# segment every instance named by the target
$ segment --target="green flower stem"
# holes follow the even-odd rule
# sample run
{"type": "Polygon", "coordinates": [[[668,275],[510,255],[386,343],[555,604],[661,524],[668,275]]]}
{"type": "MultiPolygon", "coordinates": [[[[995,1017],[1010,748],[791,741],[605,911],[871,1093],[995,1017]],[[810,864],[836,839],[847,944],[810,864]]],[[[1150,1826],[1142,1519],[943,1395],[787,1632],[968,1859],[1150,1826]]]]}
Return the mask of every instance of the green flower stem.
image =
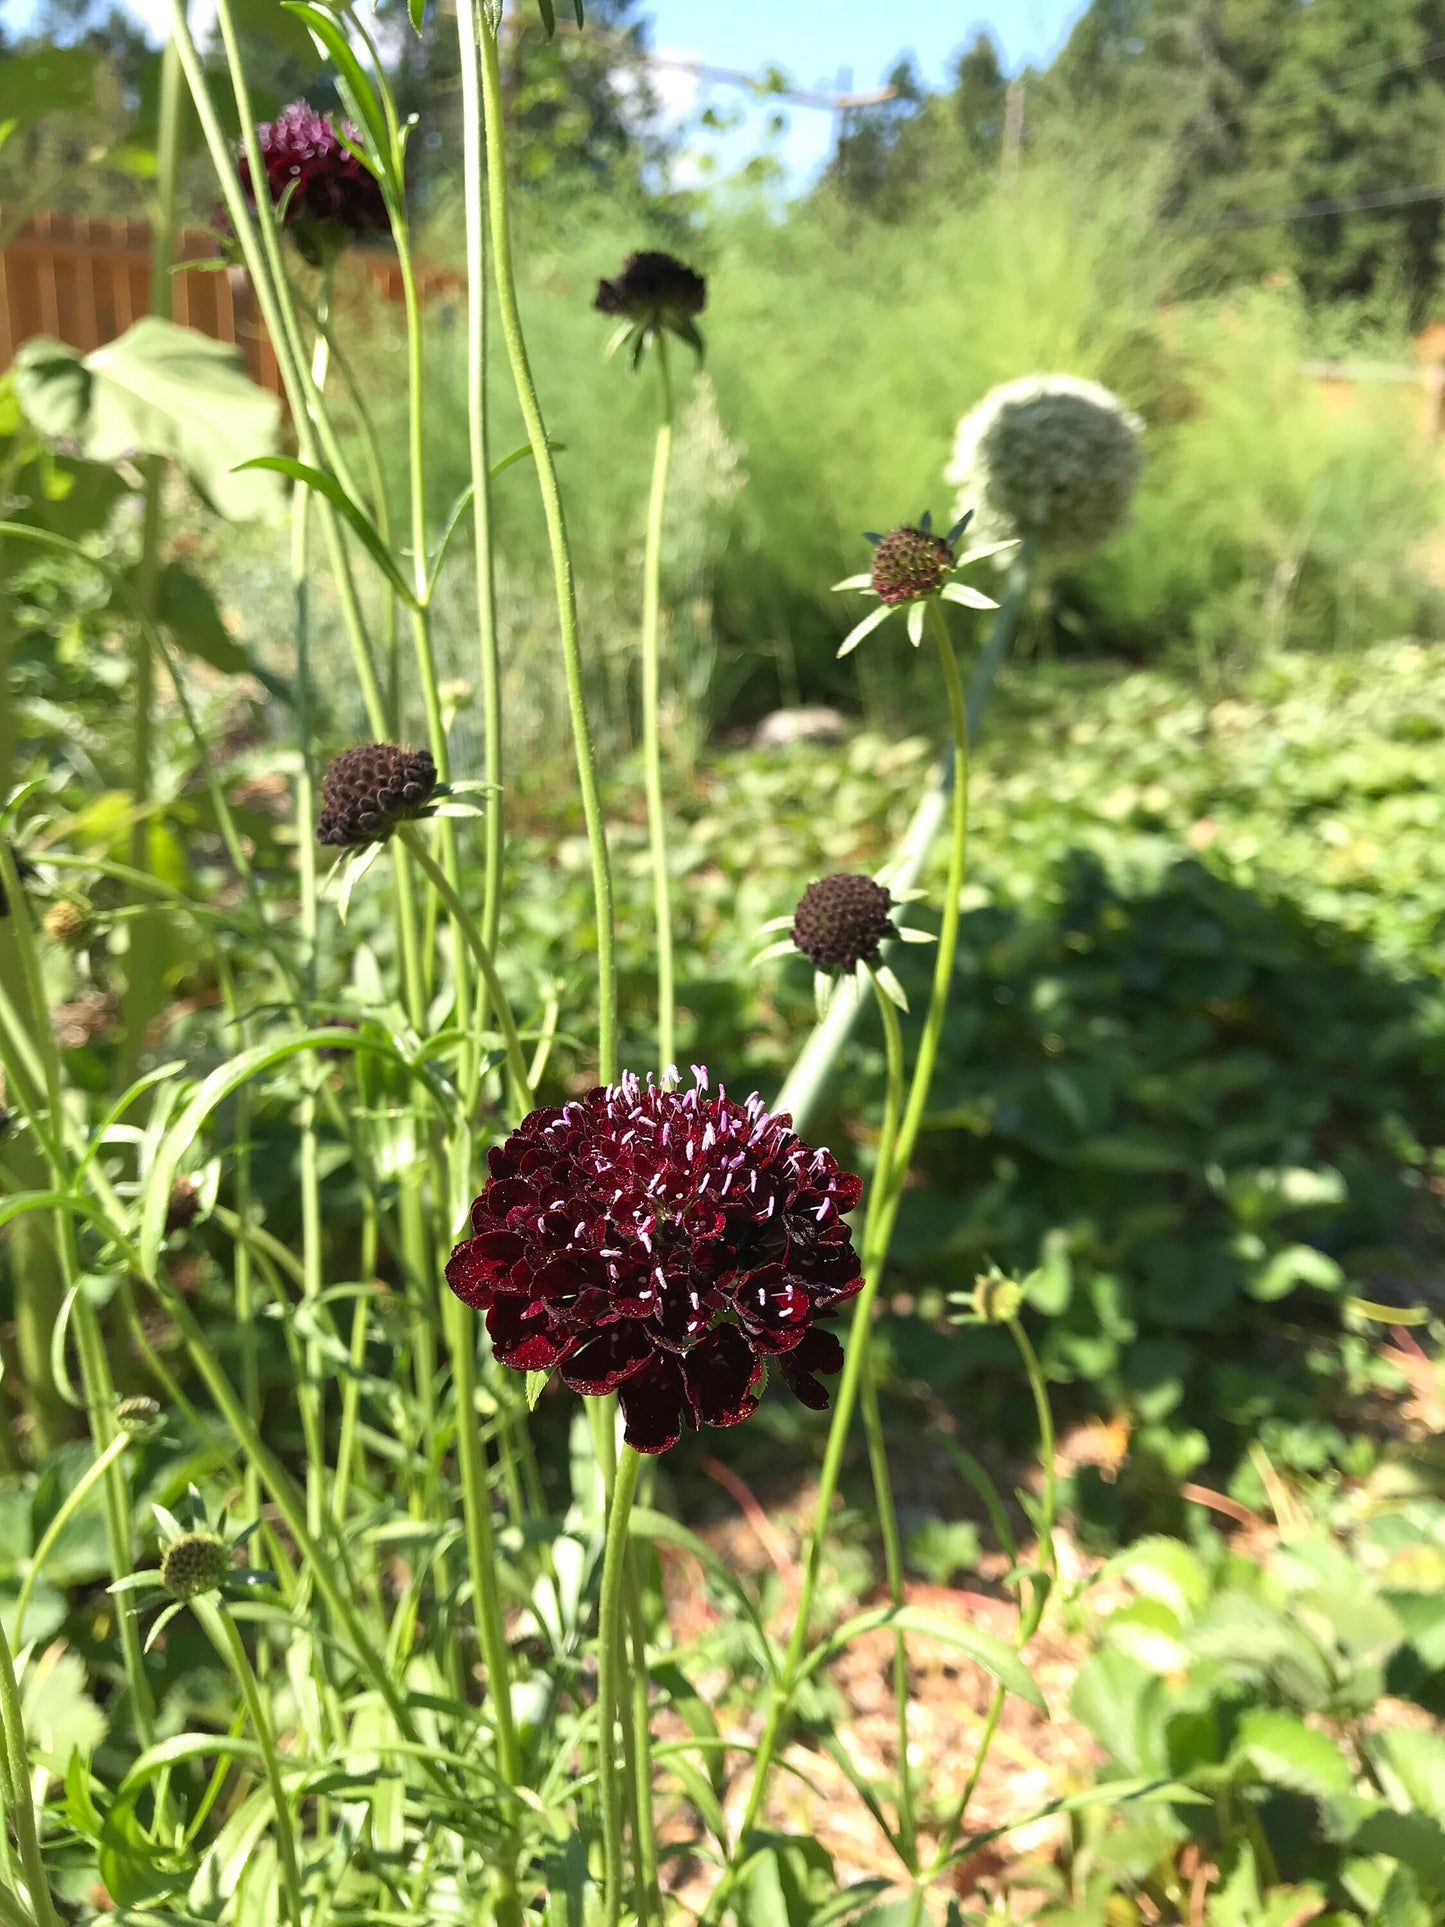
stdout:
{"type": "Polygon", "coordinates": [[[265,1774],[275,1816],[275,1830],[284,1907],[293,1927],[304,1927],[305,1915],[293,1814],[285,1786],[275,1736],[264,1697],[235,1620],[226,1608],[205,1597],[191,1601],[193,1612],[222,1661],[229,1667],[241,1692],[246,1711],[261,1750],[265,1774]]]}
{"type": "Polygon", "coordinates": [[[619,1783],[616,1726],[621,1693],[620,1670],[625,1680],[629,1667],[622,1621],[629,1548],[629,1523],[641,1455],[624,1443],[618,1460],[610,1497],[605,1541],[598,1637],[598,1786],[603,1828],[604,1862],[604,1900],[601,1927],[620,1927],[624,1875],[623,1824],[623,1790],[619,1783]]]}
{"type": "Polygon", "coordinates": [[[13,1615],[18,1637],[23,1631],[25,1615],[35,1583],[62,1531],[97,1483],[104,1478],[112,1464],[122,1456],[131,1441],[123,1434],[119,1433],[96,1457],[56,1510],[29,1561],[14,1606],[13,1615]]]}
{"type": "Polygon", "coordinates": [[[0,1753],[6,1796],[5,1803],[15,1832],[29,1897],[30,1909],[39,1927],[60,1927],[40,1849],[36,1812],[31,1792],[28,1754],[24,1721],[15,1676],[13,1656],[4,1623],[4,1614],[0,1616],[0,1753]]]}
{"type": "MultiPolygon", "coordinates": [[[[61,1069],[36,952],[29,903],[22,890],[8,846],[0,838],[0,880],[12,905],[7,925],[14,938],[44,1077],[48,1128],[57,1135],[50,1143],[52,1178],[56,1191],[68,1189],[68,1175],[61,1150],[67,1119],[62,1092],[61,1069]]],[[[96,1313],[82,1287],[72,1218],[65,1209],[54,1213],[55,1242],[64,1290],[74,1294],[74,1322],[86,1408],[95,1450],[102,1454],[118,1433],[114,1412],[117,1397],[96,1313]]],[[[129,1484],[119,1459],[108,1463],[103,1486],[108,1557],[113,1582],[129,1576],[133,1566],[129,1484]]],[[[140,1639],[132,1615],[121,1619],[123,1661],[137,1737],[143,1749],[155,1743],[154,1706],[145,1672],[140,1639]]]]}
{"type": "Polygon", "coordinates": [[[658,999],[658,1069],[664,1076],[675,1064],[675,1002],[673,937],[660,737],[660,618],[662,549],[666,498],[673,441],[675,408],[666,334],[659,331],[656,342],[661,392],[661,416],[657,434],[646,530],[642,640],[642,714],[645,784],[656,925],[658,999]]]}
{"type": "MultiPolygon", "coordinates": [[[[891,1163],[874,1171],[863,1250],[864,1285],[856,1302],[843,1371],[836,1394],[819,1486],[815,1523],[792,1633],[758,1747],[748,1802],[738,1836],[738,1855],[745,1855],[765,1797],[767,1778],[775,1756],[803,1657],[827,1528],[851,1420],[867,1357],[867,1335],[901,1200],[903,1184],[922,1123],[952,983],[968,840],[968,727],[966,703],[954,650],[936,599],[928,607],[947,696],[953,740],[950,855],[931,998],[891,1163]]],[[[714,1921],[736,1885],[741,1859],[734,1857],[714,1893],[702,1918],[714,1921]]]]}
{"type": "MultiPolygon", "coordinates": [[[[232,148],[211,95],[205,68],[186,20],[185,0],[171,0],[172,40],[190,90],[229,219],[236,234],[291,407],[299,455],[309,466],[324,467],[320,437],[328,423],[310,388],[299,324],[286,293],[286,277],[274,212],[263,198],[254,217],[240,184],[232,148]]],[[[323,498],[317,506],[370,728],[378,741],[388,736],[385,714],[337,511],[323,498]]],[[[229,0],[218,0],[217,15],[252,180],[266,179],[255,131],[255,116],[241,60],[229,0]]]]}
{"type": "Polygon", "coordinates": [[[1020,1645],[1026,1644],[1038,1629],[1052,1584],[1056,1583],[1058,1574],[1057,1552],[1054,1535],[1057,1507],[1056,1443],[1053,1420],[1046,1384],[1037,1354],[1020,1320],[1016,1317],[1008,1320],[1008,1328],[1022,1360],[1034,1402],[1040,1431],[1040,1455],[1043,1478],[1043,1489],[1040,1516],[1040,1552],[1051,1585],[1033,1584],[1030,1604],[1019,1638],[1020,1645]]]}
{"type": "MultiPolygon", "coordinates": [[[[301,896],[300,928],[307,1005],[314,1006],[317,991],[318,881],[316,829],[316,761],[311,664],[310,590],[308,568],[310,490],[296,484],[292,491],[290,568],[295,622],[297,718],[301,755],[296,788],[296,817],[301,896]]],[[[316,1100],[321,1068],[314,1054],[307,1052],[302,1062],[299,1163],[304,1291],[312,1326],[306,1345],[306,1366],[300,1394],[310,1437],[324,1437],[325,1405],[323,1354],[317,1316],[324,1285],[316,1100]]],[[[318,398],[324,391],[329,351],[324,326],[330,308],[331,273],[326,271],[318,304],[318,326],[311,365],[312,383],[318,398]]],[[[325,1515],[326,1466],[308,1451],[306,1480],[308,1523],[313,1533],[320,1533],[325,1515]]]]}
{"type": "Polygon", "coordinates": [[[635,1879],[639,1927],[647,1927],[654,1920],[662,1927],[664,1915],[658,1877],[654,1808],[649,1681],[645,1624],[638,1574],[638,1547],[629,1544],[625,1584],[626,1635],[631,1645],[631,1705],[630,1728],[633,1738],[634,1808],[636,1816],[635,1879]]]}
{"type": "Polygon", "coordinates": [[[431,854],[414,823],[400,824],[399,836],[446,905],[454,923],[460,927],[463,940],[475,960],[495,1011],[502,1036],[519,1119],[532,1108],[533,1100],[526,1061],[511,1010],[490,953],[449,878],[431,854]]]}
{"type": "MultiPolygon", "coordinates": [[[[487,382],[488,314],[482,101],[476,12],[471,0],[462,0],[456,9],[461,75],[465,240],[467,261],[469,448],[486,779],[499,787],[504,780],[500,663],[493,542],[487,382]]],[[[501,788],[490,796],[484,827],[484,884],[481,932],[485,947],[495,955],[500,931],[502,872],[505,838],[501,788]]],[[[484,986],[476,1016],[479,1030],[486,1026],[486,999],[484,986]]]]}
{"type": "MultiPolygon", "coordinates": [[[[497,32],[483,9],[480,20],[481,75],[492,255],[502,331],[538,478],[548,534],[577,767],[591,861],[599,971],[599,1080],[612,1083],[618,1071],[617,994],[613,884],[590,723],[587,713],[572,558],[556,468],[530,364],[519,307],[511,236],[501,72],[497,32]]],[[[482,0],[461,0],[476,8],[482,0]]]]}
{"type": "MultiPolygon", "coordinates": [[[[861,1386],[861,1408],[892,1604],[900,1609],[905,1603],[902,1551],[878,1398],[877,1367],[870,1325],[859,1335],[865,1354],[861,1386]]],[[[886,1067],[885,1112],[878,1145],[878,1169],[891,1169],[905,1088],[904,1055],[898,1008],[869,970],[885,1039],[886,1067]]],[[[910,1698],[905,1634],[895,1630],[893,1672],[899,1756],[898,1777],[898,1825],[908,1868],[917,1870],[917,1830],[909,1756],[908,1706],[910,1698]]]]}

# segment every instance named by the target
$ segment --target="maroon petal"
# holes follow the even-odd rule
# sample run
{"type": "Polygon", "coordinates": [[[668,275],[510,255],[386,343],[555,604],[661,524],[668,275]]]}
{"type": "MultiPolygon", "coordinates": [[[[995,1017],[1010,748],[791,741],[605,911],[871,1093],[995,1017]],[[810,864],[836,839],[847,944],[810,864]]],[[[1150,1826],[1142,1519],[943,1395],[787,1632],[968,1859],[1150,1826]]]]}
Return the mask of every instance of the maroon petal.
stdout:
{"type": "Polygon", "coordinates": [[[619,1395],[625,1422],[624,1438],[637,1452],[652,1455],[668,1450],[677,1443],[682,1431],[685,1387],[681,1368],[673,1357],[658,1353],[640,1370],[622,1384],[619,1395]]]}
{"type": "Polygon", "coordinates": [[[487,1313],[487,1327],[498,1361],[515,1370],[527,1371],[549,1369],[558,1362],[565,1349],[566,1339],[552,1330],[547,1306],[541,1302],[526,1303],[504,1298],[497,1301],[487,1313]]]}
{"type": "Polygon", "coordinates": [[[818,1373],[834,1374],[840,1370],[844,1361],[843,1348],[835,1333],[815,1328],[807,1333],[798,1346],[779,1360],[782,1374],[790,1390],[801,1402],[815,1410],[828,1409],[830,1392],[811,1374],[818,1373]]]}
{"type": "Polygon", "coordinates": [[[689,1403],[695,1422],[724,1427],[740,1423],[755,1412],[764,1374],[763,1364],[740,1329],[732,1325],[721,1326],[694,1345],[684,1357],[683,1368],[689,1403]]]}
{"type": "Polygon", "coordinates": [[[509,1265],[521,1250],[520,1240],[505,1232],[485,1232],[459,1244],[454,1250],[445,1270],[447,1282],[460,1299],[475,1309],[484,1309],[491,1303],[492,1295],[499,1285],[505,1286],[509,1265]]]}
{"type": "Polygon", "coordinates": [[[595,1338],[581,1346],[566,1362],[562,1375],[569,1387],[585,1395],[598,1396],[609,1394],[640,1370],[653,1355],[653,1347],[646,1331],[637,1320],[620,1320],[606,1328],[595,1338]]]}
{"type": "Polygon", "coordinates": [[[763,1351],[777,1353],[792,1349],[799,1341],[814,1317],[815,1310],[811,1293],[797,1279],[789,1277],[781,1265],[770,1265],[735,1283],[733,1298],[739,1315],[756,1345],[763,1351]]]}

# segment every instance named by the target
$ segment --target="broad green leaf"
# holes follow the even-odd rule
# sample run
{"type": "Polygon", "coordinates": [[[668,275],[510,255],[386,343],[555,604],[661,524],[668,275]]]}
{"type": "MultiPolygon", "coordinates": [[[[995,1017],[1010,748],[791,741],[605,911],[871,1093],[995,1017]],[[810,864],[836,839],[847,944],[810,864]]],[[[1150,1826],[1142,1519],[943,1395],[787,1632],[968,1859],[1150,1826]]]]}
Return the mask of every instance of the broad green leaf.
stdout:
{"type": "Polygon", "coordinates": [[[880,1608],[855,1616],[836,1629],[810,1656],[800,1671],[800,1679],[832,1661],[853,1639],[869,1631],[885,1629],[923,1634],[966,1654],[1009,1691],[1044,1713],[1048,1712],[1041,1693],[1015,1649],[994,1636],[925,1609],[907,1606],[880,1608]]]}
{"type": "Polygon", "coordinates": [[[1410,1867],[1426,1890],[1438,1901],[1445,1902],[1445,1827],[1429,1815],[1419,1812],[1402,1813],[1382,1808],[1367,1816],[1351,1837],[1350,1846],[1358,1853],[1371,1855],[1384,1854],[1410,1867]]]}
{"type": "Polygon", "coordinates": [[[85,356],[43,336],[24,343],[15,360],[17,393],[29,419],[46,437],[74,444],[89,461],[112,462],[141,455],[159,455],[179,462],[201,493],[225,516],[239,518],[275,515],[281,498],[275,484],[254,475],[238,477],[234,472],[254,454],[275,448],[280,420],[280,402],[247,377],[239,353],[189,328],[150,315],[135,323],[124,335],[85,356]]]}
{"type": "Polygon", "coordinates": [[[1445,1736],[1422,1728],[1396,1727],[1378,1735],[1373,1744],[1377,1765],[1392,1782],[1401,1797],[1397,1803],[1411,1806],[1445,1825],[1445,1736]]]}
{"type": "Polygon", "coordinates": [[[1137,1541],[1109,1562],[1107,1572],[1125,1577],[1137,1592],[1166,1604],[1180,1621],[1185,1621],[1206,1602],[1209,1592],[1209,1579],[1199,1555],[1183,1542],[1160,1535],[1151,1535],[1137,1541]]]}
{"type": "Polygon", "coordinates": [[[208,586],[180,562],[170,561],[162,570],[157,586],[157,617],[179,649],[224,674],[246,674],[251,666],[246,651],[228,631],[208,586]]]}
{"type": "Polygon", "coordinates": [[[1157,1675],[1131,1656],[1106,1647],[1087,1660],[1077,1675],[1071,1695],[1071,1710],[1112,1758],[1133,1773],[1167,1771],[1167,1750],[1163,1720],[1167,1702],[1162,1684],[1157,1675]]]}
{"type": "Polygon", "coordinates": [[[1240,1720],[1231,1761],[1237,1763],[1247,1762],[1265,1782],[1313,1797],[1326,1805],[1347,1801],[1354,1793],[1354,1777],[1348,1762],[1335,1741],[1283,1709],[1256,1706],[1249,1709],[1240,1720]]]}

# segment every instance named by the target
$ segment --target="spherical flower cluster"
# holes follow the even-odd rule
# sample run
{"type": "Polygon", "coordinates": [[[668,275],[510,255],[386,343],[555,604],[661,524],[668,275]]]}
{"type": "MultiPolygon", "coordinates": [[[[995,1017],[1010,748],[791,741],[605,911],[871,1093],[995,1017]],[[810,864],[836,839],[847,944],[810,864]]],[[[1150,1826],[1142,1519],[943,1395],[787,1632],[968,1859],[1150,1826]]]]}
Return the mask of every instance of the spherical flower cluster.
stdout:
{"type": "Polygon", "coordinates": [[[48,908],[42,920],[42,927],[46,936],[55,942],[69,947],[81,944],[89,934],[91,919],[89,906],[73,899],[60,899],[48,908]]]}
{"type": "Polygon", "coordinates": [[[873,587],[882,602],[895,606],[937,593],[945,584],[956,563],[955,551],[947,540],[922,527],[904,526],[883,534],[875,548],[871,574],[873,587]]]}
{"type": "Polygon", "coordinates": [[[1055,375],[1026,378],[997,387],[960,423],[946,479],[958,488],[956,512],[976,511],[975,528],[987,535],[1033,538],[1054,552],[1078,552],[1097,545],[1115,532],[1127,514],[1140,472],[1143,421],[1116,396],[1098,383],[1055,375]]]}
{"type": "Polygon", "coordinates": [[[416,817],[430,799],[438,781],[435,763],[428,750],[413,751],[390,743],[361,745],[345,752],[330,765],[323,780],[322,804],[317,823],[317,838],[323,845],[362,847],[385,840],[400,822],[416,817]]]}
{"type": "MultiPolygon", "coordinates": [[[[358,129],[344,122],[340,134],[330,119],[301,99],[284,108],[275,120],[256,129],[271,201],[284,206],[281,223],[292,235],[303,258],[318,267],[333,259],[348,241],[388,233],[389,221],[380,183],[345,142],[359,143],[358,129]]],[[[248,159],[243,150],[238,165],[242,186],[254,206],[255,198],[248,159]]]]}
{"type": "Polygon", "coordinates": [[[484,1312],[497,1357],[518,1371],[560,1368],[563,1381],[582,1394],[620,1393],[628,1444],[656,1454],[675,1445],[684,1428],[738,1424],[756,1409],[768,1357],[775,1357],[788,1388],[806,1405],[823,1410],[829,1397],[815,1375],[840,1370],[843,1353],[837,1337],[816,1324],[860,1290],[860,1265],[844,1215],[858,1203],[862,1185],[825,1150],[810,1148],[754,1094],[743,1103],[709,1090],[706,1071],[694,1066],[695,1087],[684,1093],[629,1074],[559,1108],[538,1108],[489,1158],[490,1180],[471,1210],[472,1235],[456,1247],[447,1267],[448,1284],[465,1303],[484,1312]]]}
{"type": "Polygon", "coordinates": [[[898,933],[891,916],[894,901],[887,887],[864,875],[836,874],[809,884],[796,908],[791,931],[793,945],[820,970],[851,972],[861,963],[877,966],[881,961],[880,944],[898,933]]]}
{"type": "Polygon", "coordinates": [[[232,1571],[233,1561],[230,1549],[220,1537],[208,1531],[192,1531],[175,1538],[164,1548],[160,1568],[161,1586],[176,1600],[189,1601],[219,1588],[232,1571]]]}

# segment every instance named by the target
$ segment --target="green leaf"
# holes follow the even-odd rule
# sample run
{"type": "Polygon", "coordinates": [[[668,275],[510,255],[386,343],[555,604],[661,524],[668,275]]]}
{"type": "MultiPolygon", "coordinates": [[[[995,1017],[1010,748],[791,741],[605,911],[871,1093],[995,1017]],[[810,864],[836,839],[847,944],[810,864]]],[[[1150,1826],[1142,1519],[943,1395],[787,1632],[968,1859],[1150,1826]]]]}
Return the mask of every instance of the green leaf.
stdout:
{"type": "Polygon", "coordinates": [[[29,420],[47,438],[74,443],[87,460],[110,463],[142,454],[175,459],[217,511],[233,519],[274,515],[280,502],[276,488],[254,476],[239,480],[234,472],[257,450],[276,446],[281,403],[246,376],[239,352],[190,329],[150,315],[135,323],[125,334],[85,356],[43,336],[25,343],[15,358],[16,391],[29,420]]]}
{"type": "Polygon", "coordinates": [[[1167,1749],[1163,1718],[1166,1701],[1160,1678],[1130,1656],[1106,1647],[1087,1660],[1077,1675],[1071,1695],[1071,1710],[1111,1757],[1134,1774],[1167,1771],[1167,1749]]]}
{"type": "Polygon", "coordinates": [[[630,1534],[656,1543],[670,1545],[687,1552],[701,1563],[709,1574],[738,1602],[760,1639],[763,1654],[770,1669],[776,1671],[776,1656],[756,1607],[733,1570],[697,1536],[667,1515],[644,1507],[634,1507],[629,1523],[630,1534]]]}
{"type": "Polygon", "coordinates": [[[1207,1601],[1210,1583],[1199,1555],[1180,1541],[1161,1535],[1150,1535],[1138,1541],[1109,1562],[1105,1572],[1125,1577],[1137,1592],[1166,1604],[1180,1621],[1186,1621],[1207,1601]]]}
{"type": "Polygon", "coordinates": [[[1381,1772],[1393,1782],[1401,1797],[1398,1803],[1412,1806],[1445,1825],[1445,1736],[1425,1729],[1397,1727],[1376,1736],[1372,1748],[1381,1772]]]}
{"type": "Polygon", "coordinates": [[[284,475],[320,494],[336,508],[399,595],[412,607],[418,607],[415,593],[373,524],[334,478],[292,457],[273,455],[256,458],[238,465],[243,469],[264,469],[284,475]]]}
{"type": "Polygon", "coordinates": [[[243,32],[260,35],[285,52],[289,61],[308,73],[314,73],[322,63],[315,43],[303,24],[278,0],[231,0],[231,12],[236,24],[243,32]]]}
{"type": "Polygon", "coordinates": [[[853,1639],[869,1631],[884,1629],[923,1634],[966,1654],[1010,1692],[1042,1712],[1048,1713],[1041,1693],[1015,1649],[990,1634],[925,1609],[907,1606],[880,1608],[855,1616],[836,1629],[810,1656],[798,1674],[801,1680],[832,1661],[853,1639]]]}
{"type": "Polygon", "coordinates": [[[1425,1888],[1439,1899],[1445,1899],[1445,1828],[1429,1815],[1417,1812],[1399,1813],[1382,1808],[1369,1815],[1355,1831],[1349,1844],[1355,1852],[1369,1855],[1384,1854],[1410,1867],[1425,1888]]]}
{"type": "Polygon", "coordinates": [[[373,86],[361,65],[341,25],[321,8],[301,0],[283,0],[286,10],[309,28],[337,70],[341,83],[349,94],[355,119],[365,131],[373,159],[389,159],[391,143],[386,118],[373,86]]]}
{"type": "Polygon", "coordinates": [[[1295,1715],[1279,1708],[1251,1707],[1240,1720],[1230,1764],[1248,1763],[1265,1783],[1307,1795],[1329,1806],[1349,1800],[1355,1792],[1353,1772],[1338,1745],[1327,1735],[1311,1727],[1295,1715]]]}
{"type": "Polygon", "coordinates": [[[1329,1291],[1338,1290],[1344,1281],[1344,1273],[1338,1264],[1324,1253],[1309,1245],[1291,1245],[1276,1252],[1256,1271],[1246,1278],[1246,1289],[1251,1297],[1262,1302],[1274,1302],[1288,1295],[1302,1284],[1329,1291]]]}
{"type": "Polygon", "coordinates": [[[552,1370],[542,1370],[528,1371],[525,1376],[525,1388],[528,1410],[533,1412],[552,1375],[552,1370]]]}
{"type": "Polygon", "coordinates": [[[228,631],[207,585],[183,564],[173,560],[165,565],[158,580],[156,616],[178,648],[224,674],[246,674],[251,667],[246,651],[228,631]]]}

